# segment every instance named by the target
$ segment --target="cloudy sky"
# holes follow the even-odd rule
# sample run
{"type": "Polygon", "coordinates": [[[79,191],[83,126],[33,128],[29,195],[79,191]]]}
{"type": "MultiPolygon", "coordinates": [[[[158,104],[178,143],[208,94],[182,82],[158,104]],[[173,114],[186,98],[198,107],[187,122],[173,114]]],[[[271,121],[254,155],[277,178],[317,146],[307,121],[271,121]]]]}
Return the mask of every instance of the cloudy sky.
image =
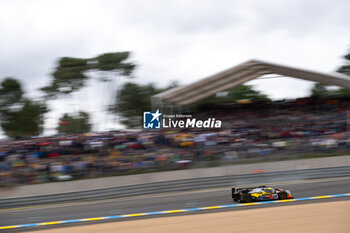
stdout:
{"type": "MultiPolygon", "coordinates": [[[[133,51],[132,60],[138,64],[135,81],[142,83],[154,82],[161,87],[176,79],[182,84],[190,83],[253,58],[324,72],[333,72],[343,62],[342,57],[350,48],[350,0],[321,0],[317,1],[291,0],[276,1],[272,0],[172,0],[127,0],[123,1],[91,0],[44,0],[40,1],[30,0],[1,0],[0,6],[0,80],[11,75],[23,81],[24,89],[32,96],[39,96],[38,88],[48,83],[58,58],[65,56],[80,57],[91,57],[106,52],[133,51]]],[[[107,100],[102,94],[102,84],[93,83],[95,87],[77,94],[73,106],[72,101],[66,100],[55,101],[50,105],[53,110],[48,116],[47,127],[56,127],[58,115],[69,109],[82,109],[94,112],[94,123],[101,122],[98,105],[107,100]]],[[[277,79],[251,81],[256,87],[275,99],[299,97],[307,95],[312,83],[293,79],[277,79]]],[[[94,128],[98,130],[108,126],[99,125],[94,128]]]]}

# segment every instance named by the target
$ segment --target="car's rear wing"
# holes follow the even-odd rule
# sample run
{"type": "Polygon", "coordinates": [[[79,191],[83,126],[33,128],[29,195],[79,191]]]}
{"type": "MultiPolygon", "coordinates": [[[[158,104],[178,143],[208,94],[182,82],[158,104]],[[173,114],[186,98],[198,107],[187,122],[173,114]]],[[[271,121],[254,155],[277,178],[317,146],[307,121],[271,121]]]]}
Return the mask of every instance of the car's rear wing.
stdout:
{"type": "Polygon", "coordinates": [[[234,200],[237,194],[235,194],[236,188],[232,188],[232,190],[231,188],[232,192],[231,195],[232,193],[232,197],[234,200]]]}

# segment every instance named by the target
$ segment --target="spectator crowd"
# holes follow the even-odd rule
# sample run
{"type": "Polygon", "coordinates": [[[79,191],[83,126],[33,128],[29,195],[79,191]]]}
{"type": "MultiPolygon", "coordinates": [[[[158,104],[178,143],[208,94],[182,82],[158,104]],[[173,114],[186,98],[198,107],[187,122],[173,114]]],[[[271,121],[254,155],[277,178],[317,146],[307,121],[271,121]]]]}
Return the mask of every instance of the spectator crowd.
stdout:
{"type": "Polygon", "coordinates": [[[307,99],[299,99],[292,101],[279,101],[255,104],[233,104],[226,106],[217,106],[209,107],[204,111],[199,110],[191,114],[200,118],[214,117],[221,120],[223,124],[221,129],[198,129],[136,130],[130,130],[74,135],[60,135],[19,140],[6,140],[0,142],[0,186],[66,180],[142,172],[146,170],[167,170],[209,164],[214,161],[225,163],[231,163],[241,159],[258,158],[266,158],[277,155],[281,157],[286,156],[313,153],[343,153],[349,151],[350,145],[348,130],[348,113],[347,108],[350,101],[344,100],[325,100],[320,103],[312,103],[307,99]]]}

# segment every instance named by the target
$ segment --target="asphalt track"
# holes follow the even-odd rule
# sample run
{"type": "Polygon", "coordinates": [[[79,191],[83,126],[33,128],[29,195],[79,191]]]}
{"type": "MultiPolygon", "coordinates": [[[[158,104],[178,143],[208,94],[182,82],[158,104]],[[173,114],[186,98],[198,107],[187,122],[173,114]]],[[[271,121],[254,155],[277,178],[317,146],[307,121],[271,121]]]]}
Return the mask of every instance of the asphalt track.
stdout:
{"type": "MultiPolygon", "coordinates": [[[[85,218],[91,218],[105,216],[131,214],[149,212],[183,209],[222,205],[228,205],[233,203],[230,194],[230,189],[227,188],[179,193],[173,193],[125,198],[112,199],[100,201],[84,202],[76,202],[72,203],[37,206],[9,209],[0,209],[0,226],[4,226],[35,223],[85,218]]],[[[318,180],[290,182],[272,185],[271,186],[285,188],[291,190],[295,198],[299,198],[326,195],[350,193],[350,177],[343,178],[323,179],[318,180]]],[[[279,203],[278,206],[285,205],[301,204],[313,202],[330,201],[349,199],[349,197],[339,197],[330,199],[308,200],[297,202],[293,202],[279,203]]],[[[271,207],[275,205],[255,205],[251,206],[243,206],[235,208],[228,208],[224,210],[237,210],[251,208],[258,208],[271,207]]],[[[200,212],[212,211],[214,210],[205,210],[200,212]]],[[[34,230],[29,228],[25,230],[34,230]]],[[[66,226],[70,224],[63,224],[66,226]]]]}

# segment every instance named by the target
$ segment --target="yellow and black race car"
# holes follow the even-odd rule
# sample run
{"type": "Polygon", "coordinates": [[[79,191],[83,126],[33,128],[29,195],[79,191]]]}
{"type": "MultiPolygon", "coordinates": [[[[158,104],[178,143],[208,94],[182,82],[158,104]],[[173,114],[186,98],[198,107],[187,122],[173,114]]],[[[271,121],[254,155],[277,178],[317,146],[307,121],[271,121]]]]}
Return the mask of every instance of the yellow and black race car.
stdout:
{"type": "Polygon", "coordinates": [[[242,188],[232,188],[232,197],[234,201],[242,203],[243,202],[261,201],[268,200],[275,200],[292,199],[293,197],[290,191],[282,189],[263,186],[258,186],[260,187],[242,188]]]}

